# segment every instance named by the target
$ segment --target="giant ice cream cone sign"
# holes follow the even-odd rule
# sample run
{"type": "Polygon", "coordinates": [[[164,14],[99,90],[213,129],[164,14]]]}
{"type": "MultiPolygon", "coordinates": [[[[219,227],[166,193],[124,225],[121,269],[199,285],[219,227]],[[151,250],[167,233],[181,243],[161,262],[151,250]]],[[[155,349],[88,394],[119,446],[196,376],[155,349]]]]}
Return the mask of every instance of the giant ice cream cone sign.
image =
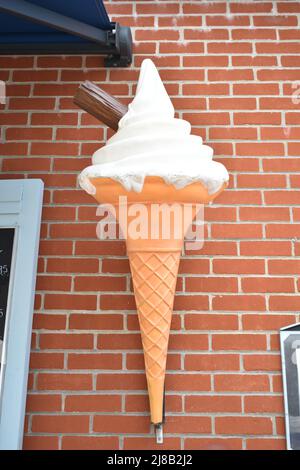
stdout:
{"type": "Polygon", "coordinates": [[[143,347],[150,406],[151,421],[159,429],[163,421],[164,393],[167,352],[177,276],[184,236],[195,216],[197,205],[212,201],[227,185],[228,173],[222,164],[212,161],[213,151],[209,146],[203,145],[201,137],[190,134],[191,126],[187,121],[174,118],[174,108],[155,67],[152,61],[147,58],[142,65],[135,98],[129,106],[127,113],[120,120],[118,130],[105,146],[94,153],[92,165],[83,170],[79,178],[80,185],[101,204],[112,204],[125,237],[132,277],[143,347]],[[142,205],[143,222],[146,229],[137,237],[135,232],[130,231],[130,224],[136,212],[136,204],[142,205]],[[169,215],[166,234],[166,210],[169,215]],[[126,202],[124,218],[124,200],[126,202]],[[181,215],[176,219],[176,213],[181,215]],[[184,209],[189,205],[189,210],[184,209]]]}

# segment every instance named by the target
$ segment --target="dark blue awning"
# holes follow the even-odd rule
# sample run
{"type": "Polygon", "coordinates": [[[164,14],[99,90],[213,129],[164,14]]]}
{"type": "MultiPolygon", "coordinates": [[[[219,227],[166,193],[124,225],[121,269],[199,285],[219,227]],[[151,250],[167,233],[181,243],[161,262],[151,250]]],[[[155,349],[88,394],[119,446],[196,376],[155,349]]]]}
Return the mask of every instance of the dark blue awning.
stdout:
{"type": "Polygon", "coordinates": [[[130,29],[110,21],[102,0],[73,0],[69,1],[57,0],[0,0],[0,54],[4,54],[71,53],[92,53],[107,54],[111,62],[107,64],[112,66],[127,65],[131,63],[131,34],[130,29]]]}

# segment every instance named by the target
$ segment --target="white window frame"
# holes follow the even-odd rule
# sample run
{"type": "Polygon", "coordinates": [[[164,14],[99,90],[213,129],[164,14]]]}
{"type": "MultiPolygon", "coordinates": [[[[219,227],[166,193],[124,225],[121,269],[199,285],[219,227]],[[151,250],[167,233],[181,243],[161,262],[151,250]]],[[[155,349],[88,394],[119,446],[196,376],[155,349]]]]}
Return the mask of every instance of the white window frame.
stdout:
{"type": "Polygon", "coordinates": [[[0,180],[0,228],[11,228],[15,229],[7,308],[0,377],[0,450],[17,450],[22,449],[27,388],[31,336],[38,252],[43,192],[44,183],[40,179],[29,179],[27,180],[0,180]]]}

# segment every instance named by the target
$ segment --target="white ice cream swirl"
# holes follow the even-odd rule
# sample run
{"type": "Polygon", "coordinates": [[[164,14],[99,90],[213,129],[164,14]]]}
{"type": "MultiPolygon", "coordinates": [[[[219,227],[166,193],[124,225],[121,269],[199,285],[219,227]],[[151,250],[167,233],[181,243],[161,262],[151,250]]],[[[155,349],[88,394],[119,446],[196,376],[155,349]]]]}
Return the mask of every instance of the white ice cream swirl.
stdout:
{"type": "Polygon", "coordinates": [[[93,164],[83,170],[79,177],[80,186],[91,194],[95,194],[95,189],[90,178],[107,177],[120,182],[127,190],[142,191],[145,176],[158,176],[163,178],[167,184],[171,184],[180,189],[193,182],[200,182],[207,188],[209,195],[217,192],[228,179],[227,169],[220,163],[213,161],[213,149],[207,145],[203,145],[201,136],[190,135],[191,126],[187,121],[174,118],[174,108],[162,82],[155,66],[150,59],[145,59],[142,64],[135,98],[131,103],[127,112],[119,122],[119,128],[115,135],[108,140],[106,145],[95,152],[93,156],[93,164]]]}

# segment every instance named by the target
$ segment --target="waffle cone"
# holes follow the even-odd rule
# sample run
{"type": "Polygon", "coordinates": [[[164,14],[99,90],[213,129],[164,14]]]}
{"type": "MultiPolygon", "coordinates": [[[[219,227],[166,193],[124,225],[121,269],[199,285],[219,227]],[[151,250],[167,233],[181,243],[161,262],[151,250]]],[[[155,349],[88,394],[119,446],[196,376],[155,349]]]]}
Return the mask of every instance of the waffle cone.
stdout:
{"type": "Polygon", "coordinates": [[[149,233],[156,229],[156,238],[137,239],[125,232],[127,250],[131,270],[142,340],[152,423],[157,424],[163,422],[164,392],[167,352],[176,284],[181,252],[185,233],[196,214],[195,209],[190,212],[190,217],[183,220],[180,227],[176,226],[175,220],[171,219],[169,235],[166,239],[162,232],[163,216],[153,221],[151,206],[155,203],[173,204],[174,202],[182,206],[186,203],[205,203],[211,201],[217,194],[209,195],[205,187],[200,183],[194,183],[180,190],[166,184],[160,177],[147,177],[141,194],[126,190],[118,183],[110,179],[102,178],[90,178],[96,189],[95,197],[99,203],[109,203],[114,205],[121,228],[124,230],[119,201],[119,196],[127,196],[126,210],[128,215],[133,204],[139,202],[143,204],[148,225],[149,233]]]}
{"type": "Polygon", "coordinates": [[[133,240],[129,243],[128,252],[140,327],[143,348],[152,423],[156,424],[163,422],[163,404],[165,376],[168,345],[174,299],[181,249],[181,242],[169,240],[168,247],[158,239],[155,247],[146,242],[143,247],[140,242],[135,244],[133,240]]]}

